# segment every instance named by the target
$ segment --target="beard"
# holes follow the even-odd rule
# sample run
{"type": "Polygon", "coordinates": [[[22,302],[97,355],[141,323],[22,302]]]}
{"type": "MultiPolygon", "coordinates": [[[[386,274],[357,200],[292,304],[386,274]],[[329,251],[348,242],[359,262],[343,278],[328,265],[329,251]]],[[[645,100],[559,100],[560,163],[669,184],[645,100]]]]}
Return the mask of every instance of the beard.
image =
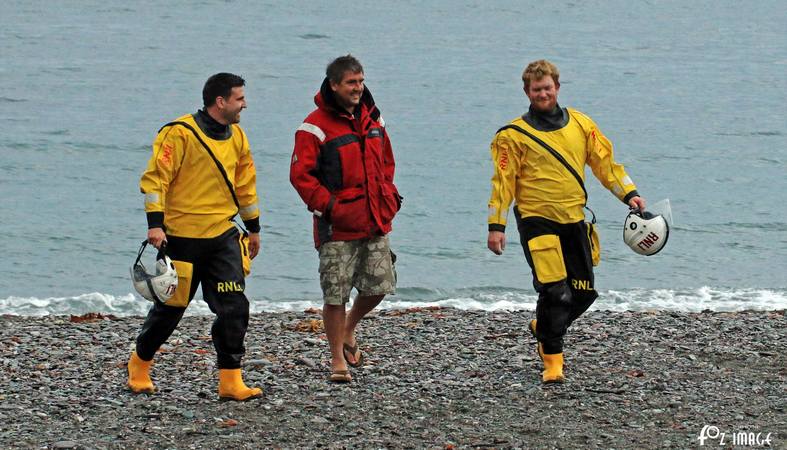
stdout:
{"type": "Polygon", "coordinates": [[[228,124],[235,124],[240,122],[240,110],[236,111],[225,111],[223,115],[223,117],[228,124]]]}
{"type": "Polygon", "coordinates": [[[557,104],[556,99],[552,99],[542,102],[531,102],[531,104],[535,110],[543,112],[549,112],[553,111],[557,104]]]}

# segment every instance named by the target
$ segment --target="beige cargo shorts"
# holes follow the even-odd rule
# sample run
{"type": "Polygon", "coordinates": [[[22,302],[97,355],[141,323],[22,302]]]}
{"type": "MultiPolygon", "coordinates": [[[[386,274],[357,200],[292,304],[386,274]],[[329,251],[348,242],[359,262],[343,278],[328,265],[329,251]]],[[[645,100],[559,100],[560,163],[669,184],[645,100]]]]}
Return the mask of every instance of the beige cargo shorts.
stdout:
{"type": "Polygon", "coordinates": [[[323,293],[324,303],[330,305],[341,305],[348,302],[353,286],[362,296],[395,294],[396,276],[394,261],[387,236],[379,236],[373,238],[349,241],[330,241],[322,244],[319,250],[319,264],[320,282],[323,293]]]}

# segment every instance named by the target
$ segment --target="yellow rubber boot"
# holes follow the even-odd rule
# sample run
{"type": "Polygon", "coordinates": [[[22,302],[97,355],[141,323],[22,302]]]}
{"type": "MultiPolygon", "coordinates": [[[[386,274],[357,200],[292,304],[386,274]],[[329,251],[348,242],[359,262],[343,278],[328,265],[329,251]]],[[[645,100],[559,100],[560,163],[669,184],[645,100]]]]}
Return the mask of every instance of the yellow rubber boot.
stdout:
{"type": "Polygon", "coordinates": [[[218,391],[220,399],[227,400],[243,401],[257,398],[262,396],[262,390],[259,388],[249,388],[243,382],[240,368],[236,369],[219,369],[219,380],[218,391]]]}
{"type": "Polygon", "coordinates": [[[559,353],[557,354],[543,354],[543,359],[545,368],[542,374],[542,379],[543,383],[560,383],[564,382],[563,367],[563,353],[559,353]]]}
{"type": "MultiPolygon", "coordinates": [[[[536,332],[537,321],[538,320],[534,319],[530,321],[529,325],[529,329],[533,337],[537,339],[536,332]]],[[[543,363],[544,358],[543,347],[541,343],[537,341],[537,351],[539,356],[543,363]]]]}
{"type": "Polygon", "coordinates": [[[145,361],[139,358],[135,351],[132,353],[127,365],[128,373],[128,380],[127,385],[132,392],[137,393],[145,393],[150,394],[155,392],[155,387],[149,375],[153,360],[145,361]]]}

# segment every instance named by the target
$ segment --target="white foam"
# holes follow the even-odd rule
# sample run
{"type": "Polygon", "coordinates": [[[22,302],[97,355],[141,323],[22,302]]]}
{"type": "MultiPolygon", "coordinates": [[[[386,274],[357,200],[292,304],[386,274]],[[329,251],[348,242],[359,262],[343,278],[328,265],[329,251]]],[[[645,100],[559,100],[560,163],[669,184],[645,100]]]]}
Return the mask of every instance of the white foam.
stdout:
{"type": "Polygon", "coordinates": [[[42,316],[52,314],[83,314],[89,312],[100,312],[109,314],[126,315],[140,314],[131,307],[134,298],[132,294],[117,297],[112,295],[95,292],[71,297],[54,297],[42,298],[13,296],[0,300],[0,314],[7,314],[29,316],[42,316]]]}
{"type": "Polygon", "coordinates": [[[706,286],[693,290],[674,290],[662,289],[650,290],[636,289],[624,291],[609,290],[592,308],[596,309],[617,311],[634,310],[664,310],[690,312],[699,312],[704,310],[721,311],[764,310],[778,310],[787,309],[787,293],[783,290],[757,289],[742,289],[724,290],[706,286]]]}
{"type": "Polygon", "coordinates": [[[508,311],[525,310],[534,310],[536,305],[537,295],[523,295],[517,292],[487,293],[480,292],[471,297],[461,296],[463,297],[450,298],[428,302],[416,301],[399,300],[395,297],[381,303],[381,308],[392,309],[436,306],[447,307],[451,307],[463,310],[480,310],[487,311],[504,310],[508,311]]]}
{"type": "MultiPolygon", "coordinates": [[[[617,311],[637,311],[660,310],[688,312],[714,311],[769,310],[787,310],[787,289],[722,289],[704,286],[700,288],[680,290],[666,289],[645,289],[611,290],[602,293],[591,309],[617,311]]],[[[124,316],[146,315],[151,304],[137,296],[130,293],[116,296],[94,292],[71,297],[28,298],[11,296],[0,300],[0,314],[7,314],[27,316],[42,316],[52,314],[72,314],[77,315],[94,312],[124,316]]],[[[381,308],[392,309],[437,306],[469,310],[497,311],[534,310],[536,306],[537,296],[534,292],[510,291],[498,291],[487,288],[463,289],[460,294],[442,293],[441,297],[426,301],[393,295],[381,304],[381,308]]],[[[251,299],[250,312],[269,312],[302,311],[311,307],[322,307],[321,299],[277,301],[251,299]]],[[[196,298],[187,310],[186,315],[207,315],[211,314],[205,302],[196,298]]]]}

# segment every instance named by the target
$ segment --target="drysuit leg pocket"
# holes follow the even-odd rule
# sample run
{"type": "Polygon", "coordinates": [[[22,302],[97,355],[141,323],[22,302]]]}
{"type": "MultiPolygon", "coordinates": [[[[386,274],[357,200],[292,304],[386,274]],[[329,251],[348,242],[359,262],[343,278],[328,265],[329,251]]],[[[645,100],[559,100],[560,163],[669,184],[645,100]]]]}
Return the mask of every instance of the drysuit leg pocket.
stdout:
{"type": "Polygon", "coordinates": [[[562,254],[562,249],[558,235],[549,234],[543,235],[530,239],[527,243],[532,259],[535,273],[539,282],[543,284],[552,283],[566,279],[567,275],[566,269],[562,254]]]}
{"type": "Polygon", "coordinates": [[[251,267],[252,261],[250,255],[249,248],[248,250],[249,236],[246,231],[239,233],[239,243],[241,254],[243,273],[244,271],[244,277],[247,277],[251,272],[251,267]]]}
{"type": "Polygon", "coordinates": [[[193,277],[193,264],[189,262],[173,260],[172,262],[177,272],[178,278],[178,286],[173,296],[165,302],[166,305],[176,307],[185,308],[188,306],[190,299],[191,286],[193,277]]]}
{"type": "Polygon", "coordinates": [[[594,223],[586,222],[587,232],[591,251],[592,265],[594,266],[598,266],[600,262],[600,240],[598,232],[597,227],[594,223]]]}

